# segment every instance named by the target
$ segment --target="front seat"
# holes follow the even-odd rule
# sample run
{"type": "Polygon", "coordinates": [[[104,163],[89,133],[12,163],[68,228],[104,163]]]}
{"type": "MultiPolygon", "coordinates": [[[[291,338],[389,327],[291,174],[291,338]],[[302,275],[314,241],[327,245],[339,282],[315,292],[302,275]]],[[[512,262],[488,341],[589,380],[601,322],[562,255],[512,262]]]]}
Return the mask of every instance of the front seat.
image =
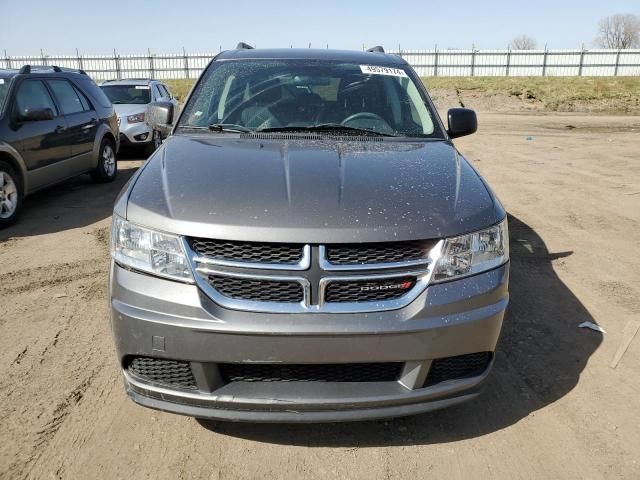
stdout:
{"type": "Polygon", "coordinates": [[[274,127],[280,125],[272,110],[275,105],[283,99],[283,90],[279,79],[275,78],[257,84],[250,88],[251,98],[248,107],[244,108],[241,114],[242,125],[247,127],[256,129],[274,127]]]}

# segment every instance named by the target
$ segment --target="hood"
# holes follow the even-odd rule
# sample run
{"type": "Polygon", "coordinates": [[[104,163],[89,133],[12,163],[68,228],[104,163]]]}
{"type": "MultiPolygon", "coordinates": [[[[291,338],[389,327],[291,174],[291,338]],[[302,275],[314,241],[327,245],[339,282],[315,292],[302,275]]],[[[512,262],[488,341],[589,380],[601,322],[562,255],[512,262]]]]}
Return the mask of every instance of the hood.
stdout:
{"type": "Polygon", "coordinates": [[[187,136],[171,136],[149,161],[131,188],[125,215],[130,221],[160,230],[179,234],[233,240],[314,243],[368,242],[440,238],[477,230],[495,223],[503,218],[504,212],[476,172],[450,143],[444,141],[418,142],[395,141],[273,140],[242,139],[225,135],[187,136]]]}
{"type": "Polygon", "coordinates": [[[114,104],[113,107],[118,117],[121,117],[145,112],[148,105],[146,104],[114,104]]]}

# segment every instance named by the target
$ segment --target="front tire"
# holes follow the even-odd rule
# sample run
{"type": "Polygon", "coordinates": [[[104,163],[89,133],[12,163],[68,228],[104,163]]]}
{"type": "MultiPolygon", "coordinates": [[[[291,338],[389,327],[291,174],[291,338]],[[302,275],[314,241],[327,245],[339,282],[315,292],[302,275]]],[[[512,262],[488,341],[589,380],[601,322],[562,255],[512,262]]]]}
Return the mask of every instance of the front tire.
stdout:
{"type": "Polygon", "coordinates": [[[0,229],[7,227],[16,221],[21,208],[23,195],[22,186],[20,179],[13,168],[9,163],[0,160],[0,229]]]}
{"type": "Polygon", "coordinates": [[[117,173],[117,160],[113,141],[107,138],[104,138],[101,143],[98,158],[98,164],[95,170],[90,173],[94,181],[101,183],[111,182],[115,180],[117,173]]]}
{"type": "Polygon", "coordinates": [[[149,156],[155,152],[162,144],[162,137],[159,131],[154,130],[152,133],[152,138],[150,142],[146,145],[145,150],[146,155],[149,156]]]}

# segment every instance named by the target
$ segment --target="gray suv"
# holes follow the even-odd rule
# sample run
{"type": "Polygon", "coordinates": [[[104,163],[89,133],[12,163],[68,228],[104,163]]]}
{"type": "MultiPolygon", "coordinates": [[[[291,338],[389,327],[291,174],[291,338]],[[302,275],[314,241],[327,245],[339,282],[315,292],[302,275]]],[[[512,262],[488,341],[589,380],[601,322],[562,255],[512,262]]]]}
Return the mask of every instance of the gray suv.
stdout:
{"type": "Polygon", "coordinates": [[[23,197],[79,174],[88,173],[98,182],[110,182],[116,178],[117,170],[116,154],[119,146],[117,119],[111,103],[88,75],[82,71],[72,71],[55,66],[35,66],[25,65],[19,70],[0,70],[0,229],[16,221],[20,211],[23,197]]]}
{"type": "Polygon", "coordinates": [[[167,86],[161,81],[145,79],[127,79],[123,80],[111,80],[103,82],[100,87],[113,104],[118,118],[121,143],[123,147],[143,147],[148,156],[160,146],[167,132],[151,128],[145,123],[145,114],[148,104],[152,102],[163,101],[171,103],[176,110],[178,104],[167,86]]]}
{"type": "Polygon", "coordinates": [[[172,133],[120,194],[114,207],[110,285],[111,320],[118,358],[129,397],[143,406],[196,417],[231,421],[304,422],[357,420],[415,414],[465,401],[477,396],[492,366],[508,297],[509,257],[506,212],[489,187],[453,145],[452,139],[476,131],[476,115],[468,109],[450,109],[445,129],[420,79],[403,59],[375,49],[365,52],[295,49],[255,50],[241,44],[238,49],[217,55],[202,74],[177,119],[169,102],[151,103],[146,120],[158,128],[172,125],[172,133]]]}

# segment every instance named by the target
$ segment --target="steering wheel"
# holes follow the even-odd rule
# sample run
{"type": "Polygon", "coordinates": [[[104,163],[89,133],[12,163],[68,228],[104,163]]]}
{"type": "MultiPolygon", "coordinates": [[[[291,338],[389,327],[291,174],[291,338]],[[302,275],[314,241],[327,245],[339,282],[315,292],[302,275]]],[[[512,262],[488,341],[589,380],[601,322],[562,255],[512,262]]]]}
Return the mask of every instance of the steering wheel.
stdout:
{"type": "Polygon", "coordinates": [[[382,124],[387,124],[387,122],[380,116],[374,113],[370,112],[360,112],[351,115],[344,119],[341,123],[341,125],[346,126],[350,123],[359,120],[371,120],[384,123],[382,124]]]}

